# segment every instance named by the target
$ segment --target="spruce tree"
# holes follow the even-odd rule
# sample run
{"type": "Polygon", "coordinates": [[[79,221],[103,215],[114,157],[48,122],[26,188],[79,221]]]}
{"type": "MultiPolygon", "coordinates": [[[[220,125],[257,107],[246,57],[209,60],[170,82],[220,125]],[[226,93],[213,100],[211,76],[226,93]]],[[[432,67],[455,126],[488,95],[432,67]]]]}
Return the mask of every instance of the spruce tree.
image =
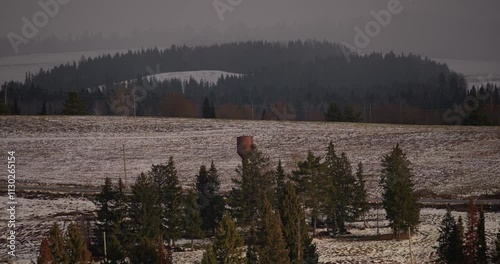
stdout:
{"type": "Polygon", "coordinates": [[[122,232],[116,224],[113,230],[113,232],[108,236],[107,234],[107,258],[109,263],[111,264],[115,264],[122,263],[125,257],[125,253],[126,249],[123,243],[126,242],[118,238],[122,236],[122,232]]]}
{"type": "Polygon", "coordinates": [[[281,220],[279,214],[274,212],[269,201],[265,197],[263,210],[261,212],[258,230],[258,246],[257,250],[258,256],[258,264],[272,264],[276,263],[285,264],[290,263],[289,253],[286,248],[287,245],[283,237],[282,226],[281,220]]]}
{"type": "Polygon", "coordinates": [[[477,249],[477,264],[487,264],[488,260],[487,253],[488,250],[487,247],[485,229],[485,219],[483,207],[481,206],[479,213],[479,220],[477,232],[478,232],[477,239],[478,239],[477,244],[478,242],[477,249]]]}
{"type": "Polygon", "coordinates": [[[245,251],[244,246],[244,242],[243,238],[239,235],[235,224],[227,212],[223,217],[219,225],[215,238],[213,245],[215,254],[217,259],[217,263],[222,264],[246,264],[245,251]]]}
{"type": "Polygon", "coordinates": [[[285,241],[287,245],[288,255],[292,263],[318,263],[318,256],[314,245],[311,238],[308,234],[304,211],[296,193],[295,187],[289,182],[286,182],[283,194],[283,198],[279,207],[281,219],[283,226],[283,233],[285,241]]]}
{"type": "Polygon", "coordinates": [[[137,243],[130,251],[129,258],[131,263],[152,264],[158,264],[159,260],[158,257],[159,257],[157,249],[159,244],[158,244],[156,239],[151,239],[147,237],[141,237],[137,243]]]}
{"type": "Polygon", "coordinates": [[[202,259],[201,264],[217,264],[217,258],[214,251],[213,247],[210,243],[207,248],[203,255],[202,259]]]}
{"type": "Polygon", "coordinates": [[[277,165],[275,172],[274,170],[274,175],[276,184],[275,199],[275,205],[279,206],[283,199],[284,192],[285,188],[285,184],[286,176],[284,169],[283,170],[281,159],[278,162],[278,167],[277,165]]]}
{"type": "Polygon", "coordinates": [[[466,238],[466,259],[468,264],[475,264],[478,258],[478,211],[473,199],[470,199],[467,210],[467,230],[465,238],[466,238]]]}
{"type": "Polygon", "coordinates": [[[346,222],[351,222],[355,220],[358,216],[358,212],[356,196],[356,180],[352,173],[352,168],[350,163],[345,153],[342,153],[339,159],[336,183],[337,184],[335,187],[337,195],[337,199],[335,219],[336,221],[335,225],[338,233],[343,234],[347,232],[346,226],[346,222]]]}
{"type": "Polygon", "coordinates": [[[269,158],[262,153],[254,146],[252,146],[252,150],[244,166],[240,166],[236,169],[239,177],[233,179],[234,186],[229,196],[229,201],[232,213],[238,221],[239,225],[247,226],[256,219],[258,211],[262,210],[264,197],[270,197],[270,199],[274,199],[275,186],[273,172],[269,164],[269,158]]]}
{"type": "Polygon", "coordinates": [[[324,204],[322,208],[322,212],[326,217],[326,221],[327,227],[333,231],[333,233],[337,233],[338,230],[337,225],[337,207],[339,198],[338,189],[338,184],[340,161],[339,157],[336,153],[334,145],[331,140],[327,148],[327,153],[325,157],[324,165],[325,169],[325,181],[322,185],[321,189],[319,189],[323,192],[318,194],[325,199],[324,204]]]}
{"type": "Polygon", "coordinates": [[[220,182],[217,170],[213,161],[212,162],[209,170],[207,170],[206,166],[202,165],[196,178],[195,186],[198,199],[197,199],[203,221],[203,228],[206,232],[210,231],[213,235],[222,216],[224,208],[224,202],[223,198],[220,194],[220,182]]]}
{"type": "Polygon", "coordinates": [[[88,251],[85,239],[77,224],[71,222],[68,226],[65,237],[66,253],[68,257],[69,263],[81,264],[87,264],[91,259],[91,253],[88,251]]]}
{"type": "Polygon", "coordinates": [[[132,194],[130,198],[130,205],[128,215],[130,219],[129,235],[131,236],[130,250],[133,252],[138,252],[142,249],[149,251],[152,247],[155,251],[157,247],[155,244],[161,231],[161,212],[162,212],[159,201],[159,195],[156,188],[153,184],[152,179],[143,173],[141,173],[137,178],[135,183],[131,187],[132,194]]]}
{"type": "Polygon", "coordinates": [[[9,112],[8,106],[4,104],[4,101],[2,100],[0,100],[0,115],[7,115],[9,112]]]}
{"type": "Polygon", "coordinates": [[[95,236],[97,241],[96,245],[100,254],[104,253],[103,237],[104,231],[108,236],[112,235],[113,226],[118,220],[114,214],[113,209],[115,202],[115,192],[112,185],[111,179],[107,177],[104,183],[101,188],[101,192],[97,196],[95,203],[97,208],[97,215],[95,221],[95,236]]]}
{"type": "Polygon", "coordinates": [[[162,204],[164,204],[163,219],[163,225],[166,231],[165,238],[171,241],[175,244],[175,240],[179,239],[181,235],[182,229],[182,188],[180,184],[174,162],[173,157],[170,157],[167,166],[167,170],[165,186],[162,190],[162,204]]]}
{"type": "Polygon", "coordinates": [[[86,115],[87,113],[87,109],[86,105],[82,102],[79,95],[75,92],[71,92],[68,97],[63,104],[63,110],[62,114],[65,115],[86,115]]]}
{"type": "Polygon", "coordinates": [[[207,96],[206,98],[205,96],[202,109],[202,118],[215,118],[215,108],[210,102],[207,96]]]}
{"type": "Polygon", "coordinates": [[[47,108],[46,101],[43,101],[42,108],[40,114],[41,115],[47,115],[47,108]]]}
{"type": "Polygon", "coordinates": [[[357,215],[359,216],[363,216],[363,220],[365,221],[365,214],[369,211],[370,207],[368,201],[366,186],[363,171],[363,166],[362,162],[359,162],[358,165],[356,173],[355,199],[355,207],[357,210],[357,215]]]}
{"type": "Polygon", "coordinates": [[[383,188],[383,206],[386,212],[386,216],[395,235],[397,236],[402,233],[406,232],[407,229],[415,230],[419,222],[419,214],[420,210],[418,204],[418,200],[415,193],[412,173],[410,163],[398,144],[397,144],[390,153],[385,156],[382,161],[382,175],[380,183],[383,188]]]}
{"type": "Polygon", "coordinates": [[[54,260],[54,263],[68,263],[69,259],[67,254],[66,251],[64,237],[62,232],[58,224],[54,223],[49,233],[48,243],[49,243],[50,250],[54,260]]]}
{"type": "Polygon", "coordinates": [[[11,108],[11,114],[14,115],[19,115],[21,114],[21,110],[17,99],[14,102],[14,104],[11,108]]]}
{"type": "Polygon", "coordinates": [[[437,249],[438,263],[455,264],[463,263],[464,259],[463,244],[463,240],[461,239],[460,230],[459,226],[451,214],[451,210],[448,208],[439,228],[439,237],[438,239],[439,245],[437,249]]]}
{"type": "Polygon", "coordinates": [[[184,203],[184,232],[185,236],[191,240],[191,249],[194,250],[194,246],[193,241],[194,239],[198,239],[203,237],[204,233],[202,229],[203,221],[201,217],[200,210],[199,206],[197,202],[197,195],[194,190],[190,189],[187,194],[184,203]]]}
{"type": "Polygon", "coordinates": [[[338,105],[334,103],[330,103],[328,108],[327,112],[324,113],[326,122],[327,121],[334,122],[342,122],[344,119],[342,112],[338,105]]]}
{"type": "Polygon", "coordinates": [[[311,152],[309,152],[305,161],[298,163],[298,170],[293,171],[291,179],[293,180],[298,188],[297,190],[299,195],[304,203],[306,207],[310,209],[310,215],[312,219],[313,227],[313,236],[316,236],[316,230],[317,220],[321,212],[324,205],[324,196],[321,192],[326,187],[324,174],[325,174],[324,167],[321,162],[321,157],[317,157],[311,152]]]}
{"type": "Polygon", "coordinates": [[[54,258],[52,255],[48,240],[45,238],[43,238],[41,243],[39,251],[39,255],[37,259],[37,264],[50,264],[54,263],[54,258]]]}

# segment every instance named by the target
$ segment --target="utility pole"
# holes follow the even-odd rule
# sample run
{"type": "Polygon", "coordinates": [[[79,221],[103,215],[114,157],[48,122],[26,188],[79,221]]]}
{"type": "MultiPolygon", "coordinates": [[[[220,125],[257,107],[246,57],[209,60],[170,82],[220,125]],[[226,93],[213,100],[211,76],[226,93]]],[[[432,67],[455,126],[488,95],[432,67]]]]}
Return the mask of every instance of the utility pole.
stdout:
{"type": "Polygon", "coordinates": [[[411,234],[411,229],[412,228],[408,227],[409,244],[410,258],[410,264],[411,264],[415,263],[413,261],[412,249],[411,234]]]}
{"type": "Polygon", "coordinates": [[[107,250],[106,239],[107,241],[106,237],[106,233],[104,230],[103,234],[104,250],[104,254],[105,260],[107,263],[107,250]]]}
{"type": "Polygon", "coordinates": [[[7,107],[7,87],[6,85],[2,85],[2,90],[4,90],[4,97],[5,95],[4,102],[7,107]]]}
{"type": "Polygon", "coordinates": [[[135,90],[133,90],[133,97],[134,111],[134,117],[136,117],[136,97],[135,90]]]}
{"type": "Polygon", "coordinates": [[[123,158],[124,170],[125,184],[125,188],[129,187],[128,186],[127,172],[126,165],[125,147],[125,144],[123,144],[123,158]]]}
{"type": "Polygon", "coordinates": [[[254,104],[252,100],[251,104],[252,118],[253,121],[254,119],[254,104]]]}
{"type": "Polygon", "coordinates": [[[376,216],[377,214],[376,219],[377,230],[377,234],[378,238],[380,236],[379,229],[379,206],[380,205],[376,204],[376,216]]]}
{"type": "Polygon", "coordinates": [[[372,104],[370,104],[369,107],[369,113],[370,123],[372,123],[372,104]]]}

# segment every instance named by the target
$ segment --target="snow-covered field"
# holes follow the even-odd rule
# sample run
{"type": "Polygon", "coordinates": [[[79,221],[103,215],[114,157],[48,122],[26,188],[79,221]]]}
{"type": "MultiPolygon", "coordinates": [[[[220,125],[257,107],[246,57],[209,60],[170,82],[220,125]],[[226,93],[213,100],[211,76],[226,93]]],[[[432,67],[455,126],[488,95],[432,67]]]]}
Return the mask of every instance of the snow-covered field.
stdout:
{"type": "MultiPolygon", "coordinates": [[[[363,124],[308,122],[285,122],[117,117],[66,117],[58,116],[32,117],[21,116],[17,117],[0,117],[0,152],[16,151],[18,185],[80,185],[97,186],[102,184],[104,177],[123,178],[123,163],[122,144],[126,145],[126,158],[129,185],[141,171],[147,171],[152,164],[165,162],[170,155],[174,156],[182,183],[186,186],[192,183],[199,166],[214,160],[219,170],[226,191],[230,186],[230,178],[236,175],[234,170],[241,160],[236,153],[236,136],[253,134],[255,142],[271,159],[275,165],[278,159],[282,159],[288,172],[292,170],[296,162],[305,157],[308,150],[322,155],[330,139],[334,142],[338,151],[345,151],[353,164],[363,160],[367,174],[369,191],[372,197],[377,197],[381,157],[396,143],[400,143],[412,162],[418,189],[423,189],[444,195],[457,196],[498,192],[500,188],[500,151],[500,128],[490,127],[412,126],[373,124],[363,124]]],[[[362,228],[362,223],[354,223],[350,228],[352,237],[315,239],[322,263],[408,263],[409,253],[407,240],[374,241],[376,216],[373,210],[368,216],[369,229],[362,228]]],[[[42,237],[54,222],[67,224],[80,213],[90,214],[96,207],[85,198],[39,198],[19,198],[18,221],[18,251],[20,258],[29,259],[34,257],[42,237]]],[[[423,209],[421,215],[421,223],[418,234],[413,237],[413,254],[417,263],[430,263],[434,257],[438,225],[445,210],[423,209]]],[[[486,213],[488,242],[493,244],[493,236],[500,226],[500,213],[486,213]]],[[[201,259],[202,251],[174,253],[175,263],[195,263],[201,259]]],[[[0,200],[0,210],[5,211],[7,197],[2,196],[0,200]]],[[[382,220],[380,232],[385,235],[390,232],[382,220]]],[[[8,214],[0,214],[0,221],[5,223],[8,214]]],[[[5,234],[7,225],[0,225],[0,233],[5,234]]],[[[5,248],[1,248],[0,255],[5,256],[5,248]]],[[[381,209],[380,219],[385,218],[381,209]]]]}
{"type": "Polygon", "coordinates": [[[236,176],[235,169],[241,161],[236,152],[236,136],[254,135],[254,141],[265,154],[269,155],[274,166],[281,158],[288,172],[295,168],[296,162],[304,158],[309,150],[322,155],[330,139],[334,142],[338,151],[345,151],[353,165],[361,161],[365,164],[369,191],[374,198],[379,180],[381,158],[398,142],[404,149],[413,165],[417,189],[424,189],[438,194],[460,197],[473,194],[494,193],[500,191],[500,127],[417,126],[372,124],[329,123],[317,122],[287,122],[151,118],[115,117],[65,117],[61,116],[31,117],[21,116],[17,117],[0,117],[0,154],[12,150],[16,151],[18,185],[80,185],[99,186],[105,177],[116,179],[124,176],[122,145],[125,143],[128,181],[130,185],[139,173],[148,170],[152,164],[165,163],[171,154],[177,165],[179,177],[185,186],[192,184],[200,165],[214,161],[219,170],[225,190],[229,189],[232,177],[236,176]]]}
{"type": "MultiPolygon", "coordinates": [[[[409,257],[408,240],[376,240],[376,211],[372,210],[367,216],[368,228],[363,228],[363,222],[357,222],[349,226],[349,231],[353,234],[348,237],[339,238],[315,239],[321,263],[408,263],[409,257]]],[[[66,198],[47,200],[41,198],[31,199],[18,198],[18,216],[20,225],[17,229],[18,235],[17,259],[26,261],[18,263],[29,263],[30,259],[35,259],[41,240],[55,222],[66,227],[69,221],[75,220],[75,213],[91,213],[96,207],[89,201],[82,198],[66,198]]],[[[435,256],[435,249],[438,233],[437,228],[446,210],[430,209],[421,210],[421,222],[418,233],[412,237],[412,250],[415,263],[431,263],[435,256]]],[[[500,227],[500,213],[486,213],[486,222],[487,240],[491,250],[496,233],[500,227]]],[[[184,264],[199,263],[203,254],[201,250],[174,253],[174,263],[184,264]]],[[[390,231],[384,218],[383,210],[379,210],[379,216],[380,234],[389,234],[390,231]]],[[[0,210],[5,211],[6,197],[0,197],[0,210]]],[[[4,223],[7,221],[7,214],[1,214],[0,221],[4,223]]],[[[0,225],[0,231],[3,235],[7,230],[5,225],[0,225]]],[[[6,256],[5,247],[1,247],[0,256],[6,256]]],[[[455,216],[461,215],[465,220],[465,213],[454,212],[455,216]]],[[[177,245],[183,245],[182,241],[178,241],[177,245]]],[[[4,261],[4,257],[0,257],[0,262],[4,261]]]]}
{"type": "Polygon", "coordinates": [[[148,80],[153,78],[159,81],[174,79],[179,79],[183,82],[188,81],[192,78],[198,82],[204,81],[212,84],[216,84],[218,80],[221,76],[228,77],[238,76],[242,76],[242,74],[226,72],[225,71],[207,70],[201,71],[194,71],[174,72],[162,73],[148,76],[148,80]]]}

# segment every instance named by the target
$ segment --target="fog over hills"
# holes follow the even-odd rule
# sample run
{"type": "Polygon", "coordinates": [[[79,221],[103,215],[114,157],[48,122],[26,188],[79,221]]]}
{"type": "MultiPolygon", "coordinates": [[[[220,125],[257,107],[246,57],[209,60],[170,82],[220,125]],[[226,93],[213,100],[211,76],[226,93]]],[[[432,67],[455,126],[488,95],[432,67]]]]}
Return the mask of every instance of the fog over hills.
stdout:
{"type": "MultiPolygon", "coordinates": [[[[48,36],[73,37],[85,36],[78,41],[62,44],[56,41],[29,46],[37,41],[31,40],[29,45],[20,44],[20,53],[71,51],[77,50],[149,47],[154,46],[168,46],[172,44],[204,44],[242,40],[278,40],[315,39],[342,42],[354,45],[355,26],[364,30],[367,23],[375,20],[370,11],[377,13],[388,8],[388,4],[397,2],[386,0],[365,1],[357,0],[339,0],[335,1],[317,0],[312,1],[286,0],[267,1],[261,0],[247,0],[231,1],[223,0],[185,1],[179,0],[161,1],[157,0],[135,1],[130,0],[84,1],[71,1],[65,0],[68,4],[60,5],[60,9],[39,31],[35,38],[43,38],[48,36]],[[102,32],[103,36],[91,35],[102,32]]],[[[500,60],[500,53],[497,48],[500,44],[500,36],[495,33],[500,22],[500,18],[496,13],[500,6],[498,1],[485,0],[477,1],[459,1],[447,0],[439,1],[423,0],[419,1],[399,0],[399,6],[401,11],[397,14],[393,14],[387,26],[382,28],[362,52],[382,51],[411,52],[439,58],[493,60],[500,60]]],[[[3,23],[0,24],[0,44],[5,55],[12,55],[11,45],[6,38],[10,32],[21,35],[24,17],[32,21],[35,14],[43,9],[37,1],[28,2],[6,1],[0,11],[3,23]]],[[[45,4],[51,0],[40,0],[45,4]]]]}

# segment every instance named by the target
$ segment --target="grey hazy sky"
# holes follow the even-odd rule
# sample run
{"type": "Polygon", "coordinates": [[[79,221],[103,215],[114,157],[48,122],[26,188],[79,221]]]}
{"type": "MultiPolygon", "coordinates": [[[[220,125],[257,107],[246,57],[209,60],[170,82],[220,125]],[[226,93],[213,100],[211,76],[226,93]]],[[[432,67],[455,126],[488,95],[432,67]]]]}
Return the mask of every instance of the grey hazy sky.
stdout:
{"type": "MultiPolygon", "coordinates": [[[[213,5],[213,0],[72,0],[66,5],[61,7],[60,12],[40,31],[41,35],[65,35],[69,34],[78,35],[84,31],[95,32],[128,34],[135,30],[162,29],[191,27],[196,30],[213,28],[219,32],[237,30],[243,26],[256,29],[252,37],[283,39],[313,38],[347,42],[353,44],[354,26],[362,27],[371,20],[370,11],[385,9],[389,0],[245,0],[231,12],[225,13],[225,21],[220,21],[213,5]]],[[[379,50],[411,51],[433,56],[445,55],[447,48],[455,45],[460,46],[454,53],[465,53],[473,57],[477,54],[498,53],[497,49],[500,44],[500,14],[500,0],[399,0],[405,11],[395,17],[389,26],[373,40],[367,51],[379,50]],[[478,40],[485,43],[477,45],[478,40]]],[[[20,33],[23,24],[21,17],[32,18],[34,13],[41,10],[38,1],[2,0],[0,12],[0,34],[4,36],[9,32],[20,33]]],[[[229,0],[219,0],[224,3],[229,0]]]]}

